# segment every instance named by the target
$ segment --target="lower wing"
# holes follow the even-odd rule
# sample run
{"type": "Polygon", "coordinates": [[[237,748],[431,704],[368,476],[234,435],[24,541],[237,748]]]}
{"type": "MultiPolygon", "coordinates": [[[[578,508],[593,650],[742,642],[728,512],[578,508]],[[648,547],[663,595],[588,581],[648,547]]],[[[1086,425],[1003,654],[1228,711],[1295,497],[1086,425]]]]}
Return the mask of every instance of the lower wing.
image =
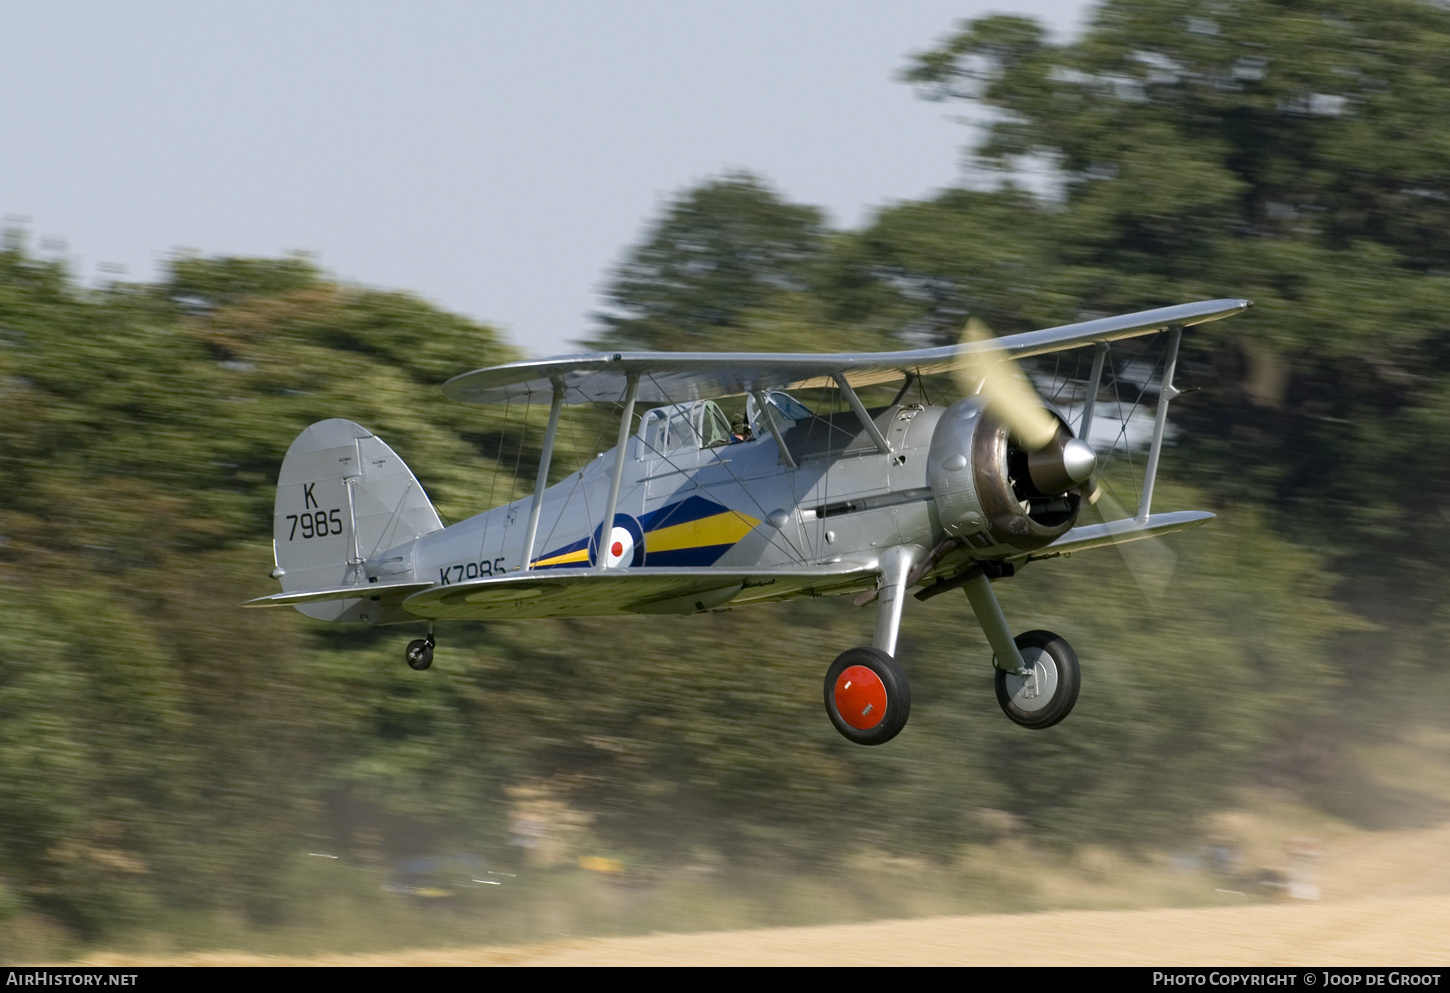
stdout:
{"type": "Polygon", "coordinates": [[[1051,557],[1056,554],[1068,553],[1091,548],[1124,543],[1151,538],[1199,526],[1214,518],[1214,514],[1202,511],[1178,511],[1152,515],[1143,520],[1129,518],[1073,528],[1052,543],[1037,551],[1022,553],[1012,558],[1017,559],[1051,557]]]}
{"type": "Polygon", "coordinates": [[[378,584],[272,595],[245,602],[243,606],[288,606],[332,600],[375,598],[398,605],[420,619],[503,619],[630,614],[692,613],[724,607],[729,604],[764,602],[802,596],[837,594],[875,588],[877,571],[867,565],[839,564],[747,571],[713,568],[625,568],[603,571],[588,569],[554,569],[515,573],[453,584],[378,584]]]}

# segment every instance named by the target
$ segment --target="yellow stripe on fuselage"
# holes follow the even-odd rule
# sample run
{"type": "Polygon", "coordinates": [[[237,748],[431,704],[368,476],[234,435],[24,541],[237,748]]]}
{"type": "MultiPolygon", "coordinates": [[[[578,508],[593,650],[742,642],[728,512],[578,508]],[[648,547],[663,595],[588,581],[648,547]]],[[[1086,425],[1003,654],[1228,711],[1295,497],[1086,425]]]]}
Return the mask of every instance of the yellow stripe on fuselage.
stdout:
{"type": "Polygon", "coordinates": [[[533,564],[535,568],[539,567],[577,563],[587,563],[589,556],[587,548],[545,559],[536,560],[533,564]]]}
{"type": "Polygon", "coordinates": [[[646,534],[646,552],[650,553],[709,546],[734,544],[754,529],[759,520],[733,510],[692,521],[658,529],[646,534]]]}

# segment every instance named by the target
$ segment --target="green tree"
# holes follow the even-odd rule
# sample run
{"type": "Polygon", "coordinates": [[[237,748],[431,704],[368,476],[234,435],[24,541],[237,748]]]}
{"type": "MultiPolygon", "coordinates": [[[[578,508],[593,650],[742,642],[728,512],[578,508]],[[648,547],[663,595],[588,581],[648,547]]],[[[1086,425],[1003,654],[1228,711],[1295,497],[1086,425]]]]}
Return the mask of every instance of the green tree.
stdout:
{"type": "Polygon", "coordinates": [[[757,178],[747,173],[733,173],[691,189],[675,199],[615,273],[606,294],[613,311],[598,317],[604,329],[591,344],[608,349],[739,350],[746,312],[761,306],[778,294],[804,291],[811,287],[811,269],[824,249],[827,235],[822,214],[817,208],[787,203],[757,178]]]}

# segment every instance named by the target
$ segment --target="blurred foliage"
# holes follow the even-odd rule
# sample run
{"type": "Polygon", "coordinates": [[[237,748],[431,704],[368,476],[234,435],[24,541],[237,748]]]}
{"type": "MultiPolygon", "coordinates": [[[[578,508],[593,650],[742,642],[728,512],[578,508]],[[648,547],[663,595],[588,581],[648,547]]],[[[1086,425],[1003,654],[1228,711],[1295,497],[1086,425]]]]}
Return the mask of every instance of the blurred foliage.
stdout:
{"type": "MultiPolygon", "coordinates": [[[[1055,46],[1032,20],[989,16],[918,57],[907,75],[931,97],[976,100],[996,112],[978,155],[1002,183],[887,207],[860,231],[830,232],[817,209],[785,202],[756,177],[732,173],[677,196],[615,275],[596,344],[610,348],[853,350],[951,342],[970,313],[1007,332],[1192,299],[1247,295],[1257,311],[1186,335],[1181,377],[1207,388],[1174,406],[1181,444],[1167,456],[1157,506],[1213,508],[1220,520],[1169,542],[1179,559],[1167,592],[1141,590],[1110,549],[1033,565],[1000,591],[1010,619],[1068,634],[1084,662],[1083,696],[1071,720],[1045,734],[1026,733],[998,715],[985,642],[960,595],[910,605],[899,652],[913,681],[913,723],[888,748],[862,749],[837,736],[820,711],[821,673],[837,651],[869,640],[873,612],[815,600],[690,618],[595,619],[444,626],[434,670],[414,674],[398,658],[411,629],[327,628],[288,611],[242,612],[231,605],[265,592],[274,479],[289,440],[311,421],[342,415],[372,428],[407,459],[447,521],[525,493],[539,461],[543,413],[448,404],[436,389],[449,375],[515,358],[495,332],[406,295],[338,285],[307,259],[176,259],[160,283],[85,287],[11,237],[0,264],[0,567],[10,592],[0,646],[0,922],[43,916],[87,937],[124,934],[166,915],[284,923],[305,913],[290,877],[300,852],[329,849],[381,865],[408,855],[467,851],[517,863],[520,797],[567,812],[581,851],[621,855],[635,868],[727,859],[768,867],[843,865],[853,858],[907,855],[942,861],[1006,835],[1058,846],[1104,841],[1131,847],[1171,841],[1253,775],[1322,785],[1328,740],[1425,672],[1446,620],[1426,610],[1446,547],[1446,314],[1450,13],[1430,3],[1109,0],[1082,41],[1055,46]],[[1046,195],[1013,184],[1023,163],[1047,164],[1056,183],[1046,195]]],[[[556,480],[613,443],[606,413],[570,412],[553,468],[556,480]]]]}

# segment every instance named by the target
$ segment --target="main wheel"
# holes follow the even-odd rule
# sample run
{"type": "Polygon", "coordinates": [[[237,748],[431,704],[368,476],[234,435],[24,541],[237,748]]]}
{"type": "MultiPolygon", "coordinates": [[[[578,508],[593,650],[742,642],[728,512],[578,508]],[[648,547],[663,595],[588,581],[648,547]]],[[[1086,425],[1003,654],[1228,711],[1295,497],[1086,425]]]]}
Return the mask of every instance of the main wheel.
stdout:
{"type": "Polygon", "coordinates": [[[853,742],[864,745],[880,745],[894,738],[906,724],[910,710],[909,683],[899,664],[889,655],[874,648],[860,647],[843,652],[829,667],[824,682],[824,702],[829,718],[840,733],[853,742]]]}
{"type": "Polygon", "coordinates": [[[406,662],[410,668],[420,671],[428,669],[432,665],[434,645],[431,639],[417,639],[408,644],[405,654],[406,662]]]}
{"type": "Polygon", "coordinates": [[[1009,719],[1021,726],[1034,729],[1048,728],[1062,721],[1073,709],[1080,690],[1080,671],[1077,657],[1067,641],[1049,631],[1035,630],[1020,635],[1014,640],[1031,672],[1024,676],[999,669],[995,671],[996,693],[1000,706],[1009,719]]]}

